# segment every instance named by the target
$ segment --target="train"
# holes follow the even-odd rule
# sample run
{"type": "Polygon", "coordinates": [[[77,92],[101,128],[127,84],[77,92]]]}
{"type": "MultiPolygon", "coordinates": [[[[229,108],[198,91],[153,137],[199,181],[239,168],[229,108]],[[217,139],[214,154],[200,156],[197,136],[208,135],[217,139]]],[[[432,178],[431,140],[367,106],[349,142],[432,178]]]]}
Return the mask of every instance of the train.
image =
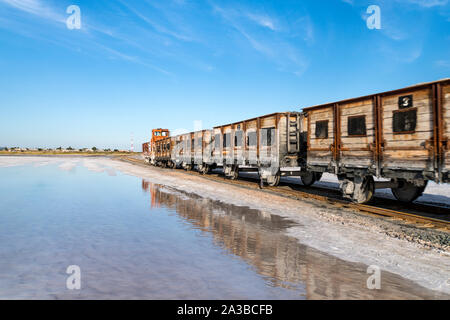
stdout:
{"type": "Polygon", "coordinates": [[[194,132],[171,136],[168,129],[153,129],[151,141],[143,144],[143,158],[151,165],[175,169],[196,170],[205,175],[213,169],[221,168],[226,178],[237,179],[241,171],[258,171],[260,185],[278,186],[281,177],[297,175],[305,186],[310,186],[321,179],[324,172],[337,176],[343,196],[356,203],[366,203],[371,201],[376,189],[390,188],[397,201],[406,203],[414,201],[422,195],[429,181],[440,183],[450,183],[450,78],[419,84],[395,90],[308,107],[295,111],[274,113],[194,132]]]}

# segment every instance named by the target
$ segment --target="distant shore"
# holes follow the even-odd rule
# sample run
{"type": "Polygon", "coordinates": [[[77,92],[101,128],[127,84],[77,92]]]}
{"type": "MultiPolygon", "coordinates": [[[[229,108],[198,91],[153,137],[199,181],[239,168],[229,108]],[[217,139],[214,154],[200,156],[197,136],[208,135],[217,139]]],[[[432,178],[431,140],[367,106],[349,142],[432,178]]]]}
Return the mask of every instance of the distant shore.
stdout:
{"type": "Polygon", "coordinates": [[[51,151],[13,151],[15,152],[7,151],[0,151],[0,156],[9,156],[7,155],[14,156],[65,156],[63,155],[70,156],[122,156],[126,155],[129,156],[136,155],[140,155],[140,152],[133,152],[135,153],[127,152],[108,152],[100,151],[96,152],[74,151],[67,152],[51,151]]]}

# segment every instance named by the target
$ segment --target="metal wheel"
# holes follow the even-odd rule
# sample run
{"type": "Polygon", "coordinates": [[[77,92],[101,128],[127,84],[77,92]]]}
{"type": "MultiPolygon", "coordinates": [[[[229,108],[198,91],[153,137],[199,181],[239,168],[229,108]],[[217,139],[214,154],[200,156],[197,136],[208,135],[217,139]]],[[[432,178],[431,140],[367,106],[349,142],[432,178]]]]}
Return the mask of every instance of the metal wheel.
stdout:
{"type": "Polygon", "coordinates": [[[235,167],[233,171],[232,169],[232,174],[230,177],[229,175],[229,179],[234,180],[238,179],[239,175],[239,171],[237,167],[236,168],[235,167]]]}
{"type": "Polygon", "coordinates": [[[399,182],[399,187],[395,188],[391,188],[391,190],[393,194],[398,201],[406,203],[415,201],[416,199],[422,195],[427,185],[428,181],[425,181],[425,185],[421,187],[416,186],[412,183],[406,181],[402,179],[398,179],[397,181],[399,182]]]}
{"type": "Polygon", "coordinates": [[[372,176],[367,176],[363,178],[359,178],[359,179],[354,181],[355,187],[352,198],[353,202],[360,203],[366,203],[370,201],[373,197],[375,193],[375,181],[374,181],[372,176]]]}
{"type": "Polygon", "coordinates": [[[315,172],[309,171],[306,174],[301,176],[302,182],[304,185],[308,187],[314,184],[315,181],[316,183],[316,177],[315,172]]]}
{"type": "Polygon", "coordinates": [[[271,176],[271,177],[267,179],[267,184],[272,187],[275,187],[279,185],[280,181],[280,173],[275,174],[277,175],[271,176]]]}
{"type": "Polygon", "coordinates": [[[199,167],[199,172],[204,175],[208,173],[209,171],[209,166],[205,164],[201,165],[199,167]]]}

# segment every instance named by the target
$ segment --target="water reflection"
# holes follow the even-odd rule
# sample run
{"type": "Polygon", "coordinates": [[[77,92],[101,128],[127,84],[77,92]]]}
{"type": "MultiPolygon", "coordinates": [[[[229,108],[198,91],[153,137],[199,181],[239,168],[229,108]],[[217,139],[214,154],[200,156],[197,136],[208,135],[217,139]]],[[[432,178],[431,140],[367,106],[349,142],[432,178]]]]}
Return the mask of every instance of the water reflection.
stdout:
{"type": "Polygon", "coordinates": [[[142,179],[142,189],[150,194],[151,208],[163,207],[173,210],[193,228],[198,229],[211,236],[214,240],[214,244],[225,249],[227,253],[239,257],[252,266],[257,273],[264,277],[269,285],[298,291],[301,296],[306,291],[305,298],[310,299],[450,299],[447,295],[421,287],[413,282],[391,273],[382,271],[381,276],[381,290],[368,290],[366,284],[367,279],[370,275],[366,273],[367,266],[359,263],[352,263],[333,257],[301,244],[294,238],[286,235],[283,231],[296,224],[289,220],[257,210],[202,198],[196,195],[153,184],[142,179]]]}

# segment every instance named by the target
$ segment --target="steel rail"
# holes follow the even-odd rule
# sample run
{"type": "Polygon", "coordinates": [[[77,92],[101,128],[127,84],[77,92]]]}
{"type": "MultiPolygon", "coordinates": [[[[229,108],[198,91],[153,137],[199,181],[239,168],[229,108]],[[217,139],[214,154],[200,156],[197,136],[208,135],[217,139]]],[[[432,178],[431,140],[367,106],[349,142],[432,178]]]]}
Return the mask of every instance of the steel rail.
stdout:
{"type": "MultiPolygon", "coordinates": [[[[379,207],[368,204],[358,204],[331,196],[311,193],[294,189],[291,184],[284,184],[283,186],[273,187],[268,186],[260,189],[258,184],[253,182],[255,179],[242,179],[232,180],[226,179],[218,173],[203,175],[195,171],[183,171],[183,173],[203,178],[208,180],[244,188],[257,190],[280,196],[298,200],[307,198],[317,200],[341,207],[356,210],[363,213],[368,213],[372,216],[380,216],[404,220],[415,223],[417,228],[432,228],[446,232],[450,232],[450,221],[406,212],[379,207]]],[[[120,157],[120,161],[131,162],[139,164],[148,168],[149,165],[142,160],[126,157],[120,157]]],[[[317,190],[325,190],[328,192],[336,193],[336,190],[319,187],[313,187],[317,190]]],[[[435,206],[420,205],[423,207],[428,207],[432,210],[435,206]]],[[[167,170],[159,167],[152,167],[156,169],[167,170]]]]}

